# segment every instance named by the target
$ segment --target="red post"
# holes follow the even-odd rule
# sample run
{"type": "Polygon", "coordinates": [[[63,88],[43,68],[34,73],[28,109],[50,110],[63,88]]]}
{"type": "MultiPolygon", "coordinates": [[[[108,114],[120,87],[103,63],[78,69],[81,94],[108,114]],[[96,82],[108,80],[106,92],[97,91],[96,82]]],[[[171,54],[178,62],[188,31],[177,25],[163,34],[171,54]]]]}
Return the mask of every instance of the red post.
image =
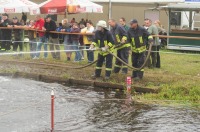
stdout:
{"type": "Polygon", "coordinates": [[[55,100],[54,95],[54,91],[52,89],[51,94],[51,132],[55,131],[54,130],[54,98],[55,100]]]}
{"type": "Polygon", "coordinates": [[[132,82],[131,77],[127,77],[126,81],[127,87],[127,93],[131,93],[131,86],[132,82]]]}

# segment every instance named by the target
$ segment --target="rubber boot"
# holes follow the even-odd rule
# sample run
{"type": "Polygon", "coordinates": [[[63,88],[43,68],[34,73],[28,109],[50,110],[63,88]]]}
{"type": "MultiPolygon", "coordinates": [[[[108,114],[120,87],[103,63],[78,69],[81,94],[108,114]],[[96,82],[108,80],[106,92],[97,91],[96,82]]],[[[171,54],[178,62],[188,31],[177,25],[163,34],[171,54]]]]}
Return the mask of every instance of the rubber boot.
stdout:
{"type": "Polygon", "coordinates": [[[141,80],[143,77],[144,71],[138,71],[138,76],[141,80]]]}
{"type": "Polygon", "coordinates": [[[101,69],[96,69],[95,71],[95,75],[96,77],[100,77],[101,73],[101,69]]]}
{"type": "Polygon", "coordinates": [[[111,71],[107,71],[106,69],[106,72],[105,77],[108,77],[109,78],[111,74],[111,71]]]}
{"type": "Polygon", "coordinates": [[[132,78],[134,78],[138,77],[138,73],[137,75],[138,71],[133,71],[132,74],[132,78]]]}

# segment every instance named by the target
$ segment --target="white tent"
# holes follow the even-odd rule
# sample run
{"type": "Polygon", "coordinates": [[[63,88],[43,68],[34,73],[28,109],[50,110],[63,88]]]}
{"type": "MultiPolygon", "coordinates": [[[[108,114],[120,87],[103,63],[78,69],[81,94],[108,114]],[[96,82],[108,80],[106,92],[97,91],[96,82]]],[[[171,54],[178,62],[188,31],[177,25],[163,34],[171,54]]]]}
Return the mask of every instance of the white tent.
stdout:
{"type": "Polygon", "coordinates": [[[86,13],[85,12],[89,13],[93,13],[91,12],[96,13],[103,13],[103,8],[102,6],[92,2],[89,0],[68,0],[67,3],[68,6],[72,5],[73,6],[79,6],[79,10],[81,10],[78,12],[82,13],[86,13]]]}
{"type": "Polygon", "coordinates": [[[0,0],[0,13],[17,13],[28,12],[30,11],[30,7],[36,6],[38,5],[28,0],[0,0]]]}
{"type": "Polygon", "coordinates": [[[113,3],[147,3],[150,4],[148,3],[155,4],[156,3],[161,4],[172,3],[185,2],[185,0],[90,0],[93,2],[107,2],[111,1],[113,3]]]}

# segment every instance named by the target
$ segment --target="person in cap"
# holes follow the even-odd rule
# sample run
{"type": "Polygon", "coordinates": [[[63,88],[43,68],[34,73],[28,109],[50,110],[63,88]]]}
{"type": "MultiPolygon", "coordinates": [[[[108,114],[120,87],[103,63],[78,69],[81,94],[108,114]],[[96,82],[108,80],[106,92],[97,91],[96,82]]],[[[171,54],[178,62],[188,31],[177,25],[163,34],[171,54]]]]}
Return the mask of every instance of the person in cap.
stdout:
{"type": "Polygon", "coordinates": [[[110,77],[112,69],[112,64],[113,56],[106,51],[109,50],[112,52],[114,48],[114,40],[110,31],[107,30],[107,23],[105,21],[101,20],[97,23],[97,30],[95,32],[94,38],[90,47],[92,50],[95,47],[103,49],[98,53],[98,60],[96,66],[95,74],[91,77],[95,78],[100,77],[102,69],[102,67],[104,60],[106,61],[106,65],[105,80],[108,80],[110,77]]]}
{"type": "Polygon", "coordinates": [[[48,41],[50,44],[50,48],[51,54],[54,59],[60,59],[60,48],[59,43],[58,34],[54,33],[50,33],[50,31],[56,31],[57,27],[55,21],[52,20],[50,15],[47,15],[45,18],[45,23],[43,29],[44,32],[45,30],[45,36],[48,41]]]}
{"type": "MultiPolygon", "coordinates": [[[[10,50],[11,40],[12,34],[12,30],[10,29],[1,29],[2,34],[1,35],[1,40],[2,38],[1,45],[1,51],[3,51],[10,50]]],[[[2,13],[2,20],[0,24],[0,27],[8,27],[9,24],[10,26],[11,22],[8,18],[8,14],[4,13],[3,15],[2,13]]]]}
{"type": "MultiPolygon", "coordinates": [[[[22,29],[13,29],[14,39],[13,47],[13,51],[17,51],[18,46],[21,52],[23,50],[22,35],[22,29]]],[[[13,20],[12,23],[7,27],[20,28],[21,26],[21,24],[16,16],[14,18],[13,16],[13,20]]]]}
{"type": "MultiPolygon", "coordinates": [[[[117,50],[117,56],[121,59],[128,64],[129,53],[130,47],[130,43],[127,43],[127,30],[126,32],[125,28],[118,24],[117,23],[114,19],[110,19],[108,22],[111,27],[111,32],[113,36],[115,43],[115,44],[120,45],[116,48],[117,50]]],[[[123,74],[127,74],[128,70],[127,66],[122,63],[122,62],[117,59],[116,58],[115,66],[113,72],[115,73],[119,73],[119,72],[122,67],[122,72],[123,74]]]]}
{"type": "MultiPolygon", "coordinates": [[[[128,31],[128,37],[127,41],[131,44],[132,48],[132,66],[136,68],[140,68],[144,63],[146,56],[145,58],[146,46],[147,43],[151,43],[153,42],[153,38],[145,28],[138,25],[138,21],[136,19],[132,19],[130,22],[130,29],[128,31]]],[[[144,71],[143,67],[141,70],[137,71],[133,71],[132,74],[132,78],[137,81],[143,78],[144,71]]]]}

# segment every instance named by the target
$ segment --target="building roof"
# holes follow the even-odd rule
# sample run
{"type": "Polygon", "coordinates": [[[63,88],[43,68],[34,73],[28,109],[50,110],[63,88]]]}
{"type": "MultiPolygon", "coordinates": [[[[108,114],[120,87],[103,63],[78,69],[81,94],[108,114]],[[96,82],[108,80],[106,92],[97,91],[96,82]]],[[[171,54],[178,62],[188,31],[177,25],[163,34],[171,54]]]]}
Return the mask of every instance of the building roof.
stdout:
{"type": "Polygon", "coordinates": [[[172,3],[165,6],[160,6],[160,8],[170,9],[174,9],[182,11],[198,10],[200,10],[200,3],[184,3],[172,4],[172,3]]]}

